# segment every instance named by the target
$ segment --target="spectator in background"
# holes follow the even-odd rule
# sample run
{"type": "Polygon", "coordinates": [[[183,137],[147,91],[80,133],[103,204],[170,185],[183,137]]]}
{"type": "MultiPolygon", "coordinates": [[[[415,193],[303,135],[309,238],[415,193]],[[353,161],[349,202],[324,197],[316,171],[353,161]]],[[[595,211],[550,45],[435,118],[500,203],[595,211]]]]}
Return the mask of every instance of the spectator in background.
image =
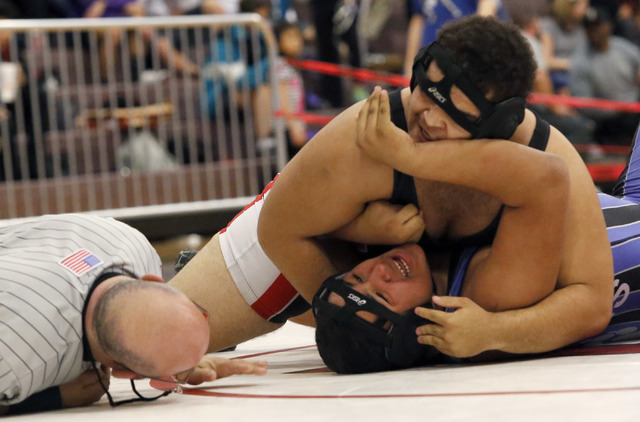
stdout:
{"type": "Polygon", "coordinates": [[[486,16],[494,15],[503,20],[507,18],[506,10],[503,6],[502,0],[408,0],[407,5],[410,19],[407,34],[407,46],[405,55],[404,74],[410,78],[414,58],[421,47],[435,41],[438,30],[449,21],[475,14],[486,16]]]}
{"type": "MultiPolygon", "coordinates": [[[[138,0],[144,9],[146,16],[158,17],[196,15],[225,14],[225,9],[222,0],[138,0]]],[[[194,28],[186,28],[186,43],[184,41],[182,34],[185,28],[176,28],[172,30],[165,30],[164,32],[169,33],[168,37],[171,41],[172,45],[178,49],[183,50],[186,48],[197,48],[202,49],[202,45],[196,45],[200,42],[207,44],[211,42],[210,32],[194,28]],[[195,41],[198,39],[202,41],[195,41]]]]}
{"type": "MultiPolygon", "coordinates": [[[[302,77],[298,71],[287,62],[287,58],[298,58],[302,52],[304,42],[300,29],[295,25],[286,21],[280,21],[273,27],[278,43],[279,55],[276,60],[275,69],[275,76],[278,82],[279,89],[280,107],[283,112],[300,113],[305,112],[305,92],[302,77]]],[[[286,134],[289,158],[291,158],[304,146],[307,141],[306,124],[302,121],[294,118],[286,119],[286,134]]]]}
{"type": "Polygon", "coordinates": [[[220,5],[222,6],[223,12],[224,13],[228,14],[232,14],[239,13],[240,11],[240,0],[220,0],[220,5]]]}
{"type": "MultiPolygon", "coordinates": [[[[45,131],[49,129],[49,114],[47,110],[47,99],[44,87],[44,75],[40,72],[33,72],[31,81],[26,78],[29,74],[25,58],[22,53],[23,43],[17,39],[19,35],[10,30],[0,30],[0,180],[22,180],[31,178],[44,177],[48,173],[49,167],[46,162],[45,174],[38,174],[35,141],[36,126],[39,130],[45,131]]],[[[22,16],[20,11],[12,1],[6,0],[0,0],[0,19],[16,19],[22,16]]]]}
{"type": "Polygon", "coordinates": [[[571,57],[575,53],[587,49],[587,37],[582,22],[589,4],[589,0],[553,0],[551,16],[542,19],[540,23],[540,39],[555,91],[559,93],[567,93],[569,71],[572,65],[571,57]]]}
{"type": "Polygon", "coordinates": [[[640,46],[640,1],[636,0],[623,0],[620,5],[618,15],[618,20],[616,28],[616,34],[634,43],[635,45],[640,46]]]}
{"type": "Polygon", "coordinates": [[[55,15],[55,11],[52,8],[51,2],[47,0],[33,0],[13,1],[9,0],[7,2],[12,4],[19,12],[16,19],[43,19],[59,17],[55,15]]]}
{"type": "Polygon", "coordinates": [[[276,21],[285,20],[289,22],[294,23],[298,20],[297,14],[295,10],[292,6],[292,0],[272,0],[272,12],[271,14],[275,22],[276,21]]]}
{"type": "MultiPolygon", "coordinates": [[[[613,24],[613,19],[605,9],[591,8],[585,16],[585,24],[589,46],[587,50],[577,55],[573,61],[570,76],[570,91],[572,95],[580,97],[589,97],[634,102],[640,100],[640,49],[623,38],[612,36],[613,24]]],[[[582,112],[596,122],[596,138],[599,142],[608,143],[627,143],[634,133],[639,118],[638,114],[627,113],[612,110],[590,109],[583,109],[582,112]]]]}
{"type": "MultiPolygon", "coordinates": [[[[361,54],[359,44],[357,28],[358,12],[358,0],[311,0],[316,37],[318,60],[331,63],[340,63],[339,44],[343,40],[349,49],[349,65],[356,68],[361,67],[361,54]]],[[[344,107],[342,80],[337,76],[323,75],[319,95],[328,101],[332,107],[344,107]]]]}
{"type": "Polygon", "coordinates": [[[503,0],[505,8],[510,17],[514,12],[517,12],[521,7],[525,7],[529,11],[534,13],[538,16],[542,17],[548,15],[552,0],[503,0]]]}
{"type": "Polygon", "coordinates": [[[620,5],[624,0],[589,0],[589,5],[593,8],[603,9],[607,11],[607,12],[612,18],[614,22],[614,29],[615,25],[619,11],[620,5]]]}
{"type": "MultiPolygon", "coordinates": [[[[574,144],[590,144],[594,143],[593,136],[594,123],[568,106],[560,104],[534,104],[527,107],[533,110],[543,119],[559,130],[574,144]]],[[[532,93],[553,94],[553,87],[540,41],[537,37],[538,33],[538,26],[540,18],[532,8],[524,5],[511,13],[512,22],[521,29],[521,33],[530,44],[537,67],[532,93]]]]}
{"type": "MultiPolygon", "coordinates": [[[[171,63],[170,67],[185,75],[197,75],[199,70],[197,66],[187,58],[174,49],[169,40],[150,28],[141,28],[137,30],[125,30],[114,28],[101,32],[100,37],[100,65],[101,75],[106,79],[121,53],[123,49],[119,48],[121,43],[126,42],[128,46],[129,58],[123,58],[130,61],[132,79],[136,80],[144,69],[138,67],[139,57],[144,57],[146,62],[150,60],[151,49],[155,50],[162,61],[167,64],[171,63]],[[142,43],[136,35],[138,30],[142,36],[142,43]]],[[[57,1],[66,1],[70,6],[67,10],[66,18],[132,17],[141,17],[146,16],[145,10],[142,3],[137,0],[54,0],[57,1]]]]}
{"type": "MultiPolygon", "coordinates": [[[[268,136],[271,130],[270,96],[271,92],[267,83],[268,61],[266,43],[260,33],[255,33],[247,28],[240,26],[232,26],[229,31],[221,31],[217,38],[212,41],[202,74],[205,79],[205,87],[203,101],[207,108],[207,112],[212,120],[230,117],[229,113],[234,110],[251,111],[253,120],[256,138],[260,139],[268,136]],[[245,104],[242,90],[249,88],[251,95],[251,104],[245,104]]],[[[268,20],[270,16],[271,5],[269,0],[242,0],[240,3],[241,13],[256,13],[268,20]]],[[[243,113],[239,118],[250,118],[243,113]]]]}
{"type": "Polygon", "coordinates": [[[59,9],[65,9],[66,13],[65,17],[72,18],[77,18],[84,17],[88,18],[111,17],[144,16],[144,9],[140,3],[136,0],[53,0],[59,9]]]}
{"type": "Polygon", "coordinates": [[[138,0],[143,7],[147,16],[195,15],[206,14],[221,14],[226,13],[222,0],[138,0]]]}

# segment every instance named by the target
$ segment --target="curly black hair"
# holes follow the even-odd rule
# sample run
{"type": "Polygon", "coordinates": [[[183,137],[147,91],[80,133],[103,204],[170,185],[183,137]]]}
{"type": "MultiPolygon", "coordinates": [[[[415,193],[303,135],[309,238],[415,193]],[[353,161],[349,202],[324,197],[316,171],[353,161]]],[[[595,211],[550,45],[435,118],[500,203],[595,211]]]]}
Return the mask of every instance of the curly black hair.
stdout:
{"type": "Polygon", "coordinates": [[[530,45],[515,24],[501,21],[494,17],[484,17],[475,15],[450,22],[443,26],[439,32],[437,42],[457,65],[461,67],[471,82],[493,101],[497,102],[514,97],[527,97],[533,85],[537,68],[530,45]]]}

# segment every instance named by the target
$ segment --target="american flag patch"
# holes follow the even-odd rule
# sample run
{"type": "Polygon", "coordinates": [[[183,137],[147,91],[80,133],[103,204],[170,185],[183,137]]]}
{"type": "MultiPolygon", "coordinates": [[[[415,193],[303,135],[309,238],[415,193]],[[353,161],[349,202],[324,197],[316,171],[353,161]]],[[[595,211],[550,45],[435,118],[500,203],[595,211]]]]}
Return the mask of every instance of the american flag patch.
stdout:
{"type": "Polygon", "coordinates": [[[74,274],[79,276],[85,273],[89,270],[102,264],[104,262],[91,252],[84,249],[80,249],[62,260],[59,263],[74,274]]]}

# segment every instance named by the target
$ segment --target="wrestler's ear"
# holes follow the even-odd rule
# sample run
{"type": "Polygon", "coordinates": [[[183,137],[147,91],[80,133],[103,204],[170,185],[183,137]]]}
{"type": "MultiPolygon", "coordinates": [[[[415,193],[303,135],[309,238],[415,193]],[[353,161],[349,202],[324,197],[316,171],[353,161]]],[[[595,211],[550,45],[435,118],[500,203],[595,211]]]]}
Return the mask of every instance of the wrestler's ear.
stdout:
{"type": "Polygon", "coordinates": [[[164,280],[160,277],[156,275],[152,274],[146,274],[141,277],[141,280],[149,281],[158,282],[164,283],[164,280]]]}

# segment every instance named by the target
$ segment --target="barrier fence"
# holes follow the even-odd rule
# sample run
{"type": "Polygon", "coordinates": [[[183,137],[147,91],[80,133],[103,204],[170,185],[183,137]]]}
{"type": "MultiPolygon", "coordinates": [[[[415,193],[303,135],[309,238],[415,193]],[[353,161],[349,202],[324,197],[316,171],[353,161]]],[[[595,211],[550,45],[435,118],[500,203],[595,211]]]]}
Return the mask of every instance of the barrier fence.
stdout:
{"type": "Polygon", "coordinates": [[[0,67],[0,219],[12,219],[51,213],[94,211],[118,217],[196,211],[206,208],[240,208],[250,201],[286,162],[283,127],[273,114],[278,106],[278,90],[267,69],[273,67],[276,51],[270,26],[256,15],[226,15],[159,18],[0,21],[2,44],[0,67]]]}
{"type": "MultiPolygon", "coordinates": [[[[290,64],[300,69],[357,80],[363,82],[370,82],[389,85],[395,87],[404,87],[409,86],[410,80],[402,75],[392,74],[365,69],[354,68],[349,66],[310,60],[289,59],[290,64]]],[[[582,98],[548,94],[532,93],[527,100],[531,104],[543,104],[547,105],[558,104],[570,106],[577,108],[596,108],[606,110],[613,110],[627,112],[640,112],[640,102],[617,101],[604,99],[590,98],[582,98]]]]}

